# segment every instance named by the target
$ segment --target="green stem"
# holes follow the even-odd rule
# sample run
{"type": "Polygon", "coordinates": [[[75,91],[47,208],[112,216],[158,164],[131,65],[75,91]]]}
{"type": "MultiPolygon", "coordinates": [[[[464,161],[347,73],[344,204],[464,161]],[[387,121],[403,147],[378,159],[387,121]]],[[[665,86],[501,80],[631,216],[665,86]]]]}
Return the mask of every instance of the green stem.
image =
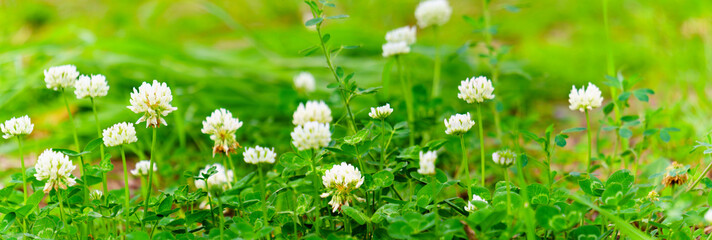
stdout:
{"type": "MultiPolygon", "coordinates": [[[[208,194],[209,205],[210,207],[210,211],[213,222],[214,223],[216,219],[214,213],[213,205],[212,200],[212,198],[210,194],[208,194]]],[[[207,181],[206,184],[207,186],[207,181]]]]}
{"type": "Polygon", "coordinates": [[[26,204],[28,198],[27,181],[26,174],[26,170],[23,152],[23,148],[21,136],[17,136],[18,146],[21,162],[21,171],[23,182],[23,187],[24,199],[23,204],[26,204]]]}
{"type": "Polygon", "coordinates": [[[510,186],[510,181],[509,179],[507,167],[504,167],[503,169],[505,181],[506,186],[507,185],[506,190],[507,188],[507,206],[510,206],[510,207],[507,207],[507,213],[508,217],[511,213],[511,210],[510,212],[511,205],[510,186]]]}
{"type": "MultiPolygon", "coordinates": [[[[233,176],[235,175],[234,172],[234,167],[232,166],[232,162],[229,156],[229,154],[225,154],[228,156],[225,158],[223,158],[223,166],[226,168],[230,167],[230,168],[233,172],[233,176]],[[229,164],[231,165],[228,165],[228,159],[230,159],[229,164]]],[[[227,179],[228,187],[231,188],[232,188],[232,182],[228,179],[230,179],[229,175],[229,171],[225,170],[227,171],[224,171],[225,178],[227,179]]]]}
{"type": "MultiPolygon", "coordinates": [[[[517,169],[517,175],[519,179],[520,190],[522,194],[524,201],[524,208],[522,212],[524,214],[525,220],[526,234],[527,240],[536,240],[535,229],[535,222],[534,213],[531,207],[529,200],[527,188],[528,185],[523,175],[523,167],[520,160],[518,158],[515,162],[517,169]]],[[[520,133],[518,123],[516,126],[516,132],[517,134],[514,140],[515,144],[515,149],[519,150],[519,139],[520,133]]],[[[522,156],[523,152],[518,152],[517,156],[522,156]]]]}
{"type": "Polygon", "coordinates": [[[145,225],[143,219],[145,219],[149,210],[149,207],[148,207],[151,195],[151,191],[154,171],[153,172],[153,167],[155,163],[155,159],[156,157],[154,152],[155,150],[156,141],[157,135],[157,129],[155,126],[153,129],[152,140],[149,165],[149,174],[147,191],[146,191],[144,203],[144,212],[142,221],[142,228],[146,226],[145,225]]]}
{"type": "Polygon", "coordinates": [[[316,170],[315,162],[316,160],[317,150],[313,150],[312,158],[310,162],[311,166],[311,170],[314,179],[312,180],[314,188],[314,203],[316,207],[315,214],[316,216],[314,220],[314,229],[317,236],[320,236],[320,220],[321,198],[319,193],[320,185],[319,176],[316,170]]]}
{"type": "Polygon", "coordinates": [[[395,56],[396,60],[398,73],[404,93],[403,92],[406,104],[407,115],[409,131],[409,142],[411,146],[414,145],[415,136],[415,132],[414,123],[415,122],[412,91],[412,87],[409,81],[406,81],[404,74],[405,70],[400,56],[397,55],[395,56]]]}
{"type": "Polygon", "coordinates": [[[432,94],[433,98],[440,96],[441,88],[440,84],[441,74],[441,70],[440,49],[440,45],[438,44],[439,38],[439,30],[437,26],[434,26],[433,29],[436,44],[435,51],[434,61],[433,82],[433,90],[432,94]]]}
{"type": "Polygon", "coordinates": [[[464,134],[461,134],[460,137],[461,146],[462,154],[462,163],[461,168],[463,169],[465,176],[464,181],[466,188],[468,199],[471,197],[470,190],[471,186],[471,182],[469,168],[469,163],[467,157],[467,150],[465,144],[464,134]]]}
{"type": "MultiPolygon", "coordinates": [[[[100,139],[102,136],[102,134],[99,120],[95,102],[93,98],[89,98],[91,99],[92,107],[96,124],[97,131],[97,135],[100,139]]],[[[102,172],[102,185],[104,194],[108,194],[108,191],[107,176],[106,172],[102,172]]],[[[105,155],[104,144],[100,144],[100,163],[104,161],[105,155]]],[[[108,204],[108,197],[105,198],[105,203],[108,204]]]]}
{"type": "MultiPolygon", "coordinates": [[[[62,93],[65,105],[68,115],[69,119],[71,123],[70,125],[72,130],[74,141],[76,146],[77,152],[81,152],[81,147],[79,143],[77,130],[75,124],[71,110],[68,103],[67,95],[65,89],[62,89],[62,93]]],[[[80,162],[80,171],[82,175],[81,177],[83,182],[82,187],[83,185],[83,201],[85,206],[87,206],[89,202],[89,194],[88,182],[86,178],[86,173],[84,167],[85,163],[82,155],[79,156],[80,162]]],[[[85,238],[87,231],[87,227],[85,224],[81,224],[80,229],[80,237],[85,238]]]]}
{"type": "Polygon", "coordinates": [[[261,199],[263,216],[263,224],[264,226],[268,226],[268,219],[267,198],[267,194],[266,187],[263,170],[261,165],[258,162],[257,166],[259,175],[260,188],[262,197],[261,199]]]}
{"type": "Polygon", "coordinates": [[[59,188],[58,188],[56,189],[55,190],[56,195],[57,193],[58,202],[60,210],[60,219],[64,224],[64,219],[63,214],[64,210],[63,209],[63,202],[61,194],[59,188]]]}
{"type": "Polygon", "coordinates": [[[316,25],[316,29],[318,36],[320,40],[320,45],[324,54],[328,67],[332,73],[335,79],[340,86],[339,90],[350,120],[350,127],[355,134],[356,130],[356,124],[354,116],[349,105],[349,100],[346,96],[345,87],[337,73],[333,65],[331,58],[331,53],[327,48],[322,36],[321,31],[321,23],[316,25]]]}
{"type": "Polygon", "coordinates": [[[478,115],[478,121],[477,123],[479,127],[480,148],[481,162],[481,183],[484,188],[485,186],[485,160],[484,139],[484,135],[482,117],[481,108],[481,104],[483,103],[478,103],[477,109],[478,115]]]}
{"type": "MultiPolygon", "coordinates": [[[[122,144],[119,146],[120,150],[122,159],[122,163],[124,172],[124,183],[125,185],[124,190],[125,188],[124,195],[125,193],[124,200],[124,216],[126,223],[126,232],[131,232],[129,231],[130,223],[129,225],[130,202],[130,198],[129,185],[128,178],[129,178],[127,165],[126,161],[125,152],[122,144]]],[[[107,197],[108,199],[108,194],[107,197]]]]}
{"type": "Polygon", "coordinates": [[[710,162],[700,175],[697,178],[686,190],[685,192],[687,192],[691,190],[704,178],[706,178],[707,174],[712,168],[712,162],[710,162]]]}
{"type": "Polygon", "coordinates": [[[385,119],[384,117],[383,119],[381,119],[382,134],[381,135],[382,146],[381,153],[381,163],[379,169],[379,170],[383,170],[384,166],[385,166],[387,150],[385,134],[386,134],[385,119]]]}
{"type": "Polygon", "coordinates": [[[224,239],[224,228],[225,222],[223,208],[222,201],[219,195],[216,194],[216,197],[218,201],[219,211],[220,212],[219,225],[220,238],[223,239],[224,239]]]}
{"type": "Polygon", "coordinates": [[[587,172],[589,172],[589,174],[591,169],[592,147],[592,140],[590,122],[589,115],[589,111],[587,110],[585,110],[585,114],[587,126],[588,146],[588,151],[586,167],[587,167],[587,172]]]}

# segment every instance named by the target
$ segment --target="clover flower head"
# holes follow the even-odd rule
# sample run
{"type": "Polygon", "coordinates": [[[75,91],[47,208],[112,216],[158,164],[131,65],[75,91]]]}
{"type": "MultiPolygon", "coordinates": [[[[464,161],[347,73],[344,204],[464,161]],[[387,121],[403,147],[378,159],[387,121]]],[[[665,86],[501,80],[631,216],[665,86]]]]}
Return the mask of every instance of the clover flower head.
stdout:
{"type": "Polygon", "coordinates": [[[68,186],[72,186],[77,183],[71,173],[76,167],[67,156],[59,152],[54,151],[50,149],[46,149],[38,158],[35,167],[36,171],[35,178],[40,181],[46,181],[43,191],[48,194],[53,189],[67,189],[68,186]]]}
{"type": "Polygon", "coordinates": [[[465,114],[458,114],[452,115],[449,119],[444,119],[444,123],[446,127],[446,134],[451,135],[460,135],[465,133],[470,130],[476,123],[471,119],[470,112],[465,114]]]}
{"type": "Polygon", "coordinates": [[[79,74],[74,65],[64,65],[60,66],[57,66],[44,70],[44,78],[47,88],[57,91],[65,89],[74,86],[79,74]]]}
{"type": "Polygon", "coordinates": [[[292,140],[292,144],[300,151],[304,150],[311,149],[317,150],[327,146],[331,140],[331,133],[329,129],[329,124],[314,122],[309,122],[305,124],[295,127],[291,134],[292,140]]]}
{"type": "Polygon", "coordinates": [[[657,191],[653,190],[652,190],[648,193],[647,198],[648,200],[653,201],[658,201],[659,199],[659,195],[657,191]]]}
{"type": "Polygon", "coordinates": [[[388,57],[397,55],[410,53],[410,47],[406,42],[400,41],[402,42],[388,42],[382,45],[382,52],[383,50],[382,56],[384,57],[388,57]]]}
{"type": "Polygon", "coordinates": [[[3,123],[0,123],[0,129],[4,135],[3,134],[3,138],[8,139],[14,137],[28,135],[32,133],[34,126],[32,123],[30,118],[26,115],[18,118],[14,117],[8,120],[3,123]]]}
{"type": "Polygon", "coordinates": [[[419,154],[419,166],[418,173],[425,175],[431,175],[435,174],[435,162],[437,159],[437,155],[436,151],[430,151],[426,152],[420,151],[419,154]]]}
{"type": "Polygon", "coordinates": [[[480,208],[476,205],[474,204],[483,204],[485,205],[489,203],[486,200],[479,196],[475,194],[473,194],[472,199],[470,202],[469,200],[467,205],[464,209],[469,212],[474,212],[480,208]]]}
{"type": "Polygon", "coordinates": [[[161,83],[154,79],[152,84],[144,82],[142,84],[138,89],[134,88],[130,96],[130,105],[126,107],[135,113],[143,114],[136,123],[146,122],[146,127],[158,127],[162,124],[167,126],[167,123],[163,117],[176,110],[176,107],[171,106],[172,96],[171,90],[166,83],[161,83]]]}
{"type": "Polygon", "coordinates": [[[391,108],[390,104],[387,104],[382,106],[374,108],[375,107],[371,107],[371,112],[370,110],[369,116],[374,119],[384,119],[391,115],[393,111],[393,108],[391,108]]]}
{"type": "Polygon", "coordinates": [[[316,82],[314,77],[311,73],[307,72],[300,72],[299,74],[295,76],[293,80],[295,88],[299,91],[301,92],[310,93],[315,91],[316,87],[316,82]]]}
{"type": "Polygon", "coordinates": [[[103,196],[103,192],[100,190],[95,190],[91,192],[90,192],[89,196],[91,200],[101,200],[101,199],[103,196]]]}
{"type": "Polygon", "coordinates": [[[257,146],[247,148],[243,154],[244,156],[244,161],[247,163],[252,164],[267,163],[271,164],[275,162],[276,157],[276,153],[274,152],[274,148],[270,149],[265,147],[257,146]]]}
{"type": "Polygon", "coordinates": [[[709,222],[707,223],[712,223],[712,209],[710,209],[704,214],[704,217],[705,221],[709,222]]]}
{"type": "Polygon", "coordinates": [[[666,172],[661,183],[667,187],[679,186],[685,184],[688,180],[688,176],[687,172],[688,168],[684,165],[677,162],[674,162],[666,168],[666,172]]]}
{"type": "Polygon", "coordinates": [[[110,147],[128,144],[136,142],[137,140],[135,127],[134,127],[133,123],[123,122],[122,123],[118,123],[108,128],[103,130],[102,138],[105,146],[110,147]]]}
{"type": "Polygon", "coordinates": [[[331,196],[331,199],[329,203],[332,207],[332,212],[336,212],[340,210],[342,206],[349,206],[350,202],[353,200],[363,201],[363,199],[354,195],[353,192],[363,184],[364,180],[359,170],[353,166],[344,162],[338,165],[334,165],[331,169],[327,170],[322,178],[323,184],[327,191],[320,196],[324,198],[331,196]]]}
{"type": "MultiPolygon", "coordinates": [[[[144,177],[149,175],[150,164],[150,160],[144,160],[137,162],[134,169],[130,171],[132,175],[139,177],[144,177]]],[[[157,171],[157,167],[155,162],[154,161],[152,171],[155,172],[157,171]]]]}
{"type": "Polygon", "coordinates": [[[405,27],[398,28],[390,31],[386,34],[385,38],[387,42],[404,42],[409,45],[415,43],[416,39],[416,27],[414,26],[403,26],[405,27]]]}
{"type": "Polygon", "coordinates": [[[497,151],[492,154],[492,160],[497,164],[501,166],[507,167],[512,165],[516,160],[517,155],[516,154],[516,153],[511,150],[507,149],[503,150],[497,151]]]}
{"type": "Polygon", "coordinates": [[[233,178],[233,170],[226,170],[225,167],[218,163],[210,164],[200,171],[200,175],[206,174],[213,167],[215,166],[216,172],[205,180],[201,179],[196,179],[194,182],[196,187],[206,190],[210,193],[215,192],[221,192],[227,190],[229,185],[229,181],[233,178]]]}
{"type": "Polygon", "coordinates": [[[490,80],[483,76],[469,78],[461,82],[460,86],[457,88],[459,89],[458,98],[464,100],[468,103],[472,103],[476,102],[481,103],[488,99],[492,99],[495,97],[493,93],[494,92],[494,88],[490,80]]]}
{"type": "Polygon", "coordinates": [[[74,86],[75,88],[75,94],[79,100],[80,99],[87,97],[93,98],[106,96],[108,92],[109,88],[108,84],[104,75],[99,74],[89,76],[83,75],[79,77],[74,86]]]}
{"type": "Polygon", "coordinates": [[[213,156],[219,152],[224,153],[227,155],[231,152],[240,147],[240,146],[236,139],[235,132],[244,124],[238,118],[234,118],[231,112],[225,109],[221,108],[216,110],[202,122],[203,126],[201,133],[209,134],[211,139],[215,142],[213,149],[213,156]]]}
{"type": "Polygon", "coordinates": [[[602,94],[598,87],[591,83],[589,83],[587,88],[582,87],[581,89],[577,89],[574,85],[569,95],[569,100],[570,106],[568,107],[572,110],[578,110],[582,112],[596,108],[601,107],[603,99],[601,95],[602,94]]]}
{"type": "Polygon", "coordinates": [[[293,119],[292,123],[295,125],[303,125],[308,122],[331,123],[332,119],[331,112],[330,108],[326,105],[324,101],[307,101],[306,104],[300,103],[297,109],[293,115],[293,119]]]}
{"type": "Polygon", "coordinates": [[[452,13],[452,9],[447,0],[427,0],[420,3],[417,7],[415,11],[415,15],[417,23],[420,28],[424,28],[435,25],[439,26],[443,25],[448,22],[452,13]]]}

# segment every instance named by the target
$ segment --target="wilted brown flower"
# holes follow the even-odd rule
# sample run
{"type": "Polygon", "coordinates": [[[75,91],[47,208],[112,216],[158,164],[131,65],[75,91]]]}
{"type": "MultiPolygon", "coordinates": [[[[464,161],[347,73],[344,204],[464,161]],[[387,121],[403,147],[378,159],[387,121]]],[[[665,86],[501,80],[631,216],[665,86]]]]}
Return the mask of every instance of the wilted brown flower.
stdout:
{"type": "Polygon", "coordinates": [[[688,178],[687,171],[685,170],[685,166],[674,161],[671,165],[666,168],[666,173],[661,183],[667,187],[681,185],[687,182],[688,178]]]}

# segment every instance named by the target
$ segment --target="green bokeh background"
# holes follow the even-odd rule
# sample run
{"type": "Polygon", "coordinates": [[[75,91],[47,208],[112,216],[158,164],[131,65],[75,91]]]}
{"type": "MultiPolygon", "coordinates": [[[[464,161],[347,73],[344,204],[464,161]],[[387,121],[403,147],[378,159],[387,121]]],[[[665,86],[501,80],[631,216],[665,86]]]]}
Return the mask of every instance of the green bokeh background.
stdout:
{"type": "MultiPolygon", "coordinates": [[[[102,129],[121,121],[134,122],[139,116],[126,109],[131,89],[154,79],[168,83],[174,94],[174,105],[180,109],[168,117],[169,127],[160,128],[159,154],[164,160],[183,164],[163,165],[164,172],[179,176],[182,170],[195,170],[211,160],[209,138],[200,132],[201,121],[216,108],[225,107],[246,123],[237,133],[242,146],[264,145],[276,147],[278,153],[290,152],[291,115],[299,102],[308,99],[325,99],[334,112],[335,120],[344,115],[340,98],[325,86],[333,81],[320,52],[305,57],[299,51],[318,43],[317,34],[302,25],[309,17],[307,5],[297,0],[233,1],[17,1],[0,1],[0,121],[27,114],[34,120],[36,130],[28,139],[25,150],[30,161],[46,147],[74,148],[61,95],[44,87],[43,70],[55,65],[74,64],[82,74],[105,74],[111,87],[108,96],[98,100],[102,129]],[[311,71],[317,78],[318,91],[308,97],[293,91],[292,77],[300,71],[311,71]]],[[[675,1],[609,0],[611,51],[616,71],[628,78],[635,77],[642,79],[635,87],[655,90],[649,104],[631,100],[631,108],[625,115],[640,115],[647,109],[663,109],[651,122],[652,127],[679,127],[668,144],[656,139],[646,155],[647,161],[677,160],[696,166],[702,156],[698,153],[690,155],[691,145],[710,131],[710,79],[712,71],[712,1],[675,1]]],[[[568,110],[567,97],[572,85],[595,83],[603,90],[607,103],[611,99],[605,84],[607,47],[602,14],[602,1],[543,1],[492,1],[492,21],[495,26],[494,45],[512,47],[501,63],[502,77],[496,85],[499,100],[505,105],[504,123],[511,123],[518,114],[525,128],[539,134],[552,122],[558,130],[584,125],[582,114],[568,110]]],[[[434,103],[435,119],[423,119],[419,129],[427,129],[434,138],[444,138],[442,119],[453,113],[475,110],[456,97],[458,81],[477,75],[489,75],[489,68],[478,55],[483,48],[474,47],[458,54],[457,50],[466,43],[476,44],[483,40],[481,32],[462,18],[463,14],[478,20],[482,15],[481,1],[452,0],[453,16],[436,37],[432,29],[418,29],[418,40],[407,60],[421,107],[434,103]],[[437,44],[443,44],[443,94],[439,101],[427,102],[432,76],[432,58],[437,44]]],[[[339,0],[334,8],[327,9],[327,15],[349,14],[350,18],[329,21],[323,27],[331,36],[330,45],[359,45],[357,49],[343,50],[334,63],[356,73],[355,79],[361,87],[380,87],[386,60],[380,55],[385,33],[394,28],[415,24],[413,13],[418,0],[339,0]]],[[[368,107],[390,101],[396,110],[392,122],[405,120],[405,110],[397,82],[393,80],[392,97],[360,97],[352,104],[360,121],[367,121],[368,107]]],[[[69,92],[70,102],[80,129],[81,143],[97,137],[89,100],[78,100],[69,92]]],[[[576,163],[584,158],[585,144],[574,145],[585,136],[573,133],[569,144],[555,159],[559,169],[576,169],[576,163]]],[[[0,141],[0,177],[7,179],[18,157],[15,141],[0,141]]],[[[150,143],[150,131],[137,124],[139,141],[131,158],[141,158],[150,143]]],[[[445,162],[457,159],[459,149],[455,140],[440,156],[445,162]]],[[[611,148],[611,133],[601,133],[601,149],[611,148]]],[[[538,146],[531,145],[532,156],[540,155],[538,146]]],[[[473,134],[470,141],[473,148],[478,145],[473,134]]],[[[603,119],[603,114],[597,111],[593,119],[603,119]]],[[[485,126],[492,126],[490,117],[486,115],[485,126]]],[[[492,143],[490,151],[503,146],[492,143]]],[[[494,129],[486,127],[491,137],[494,129]]]]}

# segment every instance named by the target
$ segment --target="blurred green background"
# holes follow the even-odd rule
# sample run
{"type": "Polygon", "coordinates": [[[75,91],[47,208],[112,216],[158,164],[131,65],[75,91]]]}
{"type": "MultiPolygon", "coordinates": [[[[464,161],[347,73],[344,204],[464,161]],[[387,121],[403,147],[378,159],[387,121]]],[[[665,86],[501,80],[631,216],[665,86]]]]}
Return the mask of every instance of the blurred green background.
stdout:
{"type": "MultiPolygon", "coordinates": [[[[240,0],[208,1],[68,1],[0,0],[0,120],[28,114],[36,126],[26,145],[30,163],[45,147],[73,148],[67,115],[60,94],[44,87],[43,70],[55,65],[74,64],[82,74],[104,74],[111,87],[108,96],[98,100],[102,129],[121,121],[134,122],[139,116],[126,109],[131,89],[154,79],[168,83],[174,94],[173,105],[179,109],[168,117],[169,126],[160,129],[159,153],[164,160],[186,164],[182,169],[164,164],[164,172],[180,175],[181,170],[195,170],[210,160],[210,139],[200,132],[201,121],[216,108],[225,107],[246,124],[237,133],[242,146],[264,145],[276,147],[278,153],[290,152],[291,115],[298,103],[307,99],[324,99],[331,107],[336,120],[343,114],[342,101],[325,86],[333,81],[320,52],[304,57],[299,51],[318,43],[316,33],[302,25],[310,16],[307,6],[299,0],[248,1],[240,0]],[[316,76],[318,91],[308,96],[300,95],[292,88],[292,77],[300,71],[310,71],[316,76]]],[[[635,88],[650,88],[656,92],[648,104],[631,100],[631,108],[625,115],[640,115],[647,109],[663,109],[654,119],[648,119],[653,127],[679,127],[669,144],[655,141],[649,159],[671,159],[696,165],[702,155],[689,155],[692,143],[710,131],[710,86],[712,50],[712,1],[676,1],[610,0],[609,7],[611,50],[616,71],[627,78],[636,77],[642,79],[635,88]]],[[[603,82],[606,74],[606,35],[604,30],[601,1],[495,1],[491,4],[492,22],[495,26],[494,46],[511,46],[511,50],[500,63],[503,75],[497,84],[498,98],[505,106],[504,121],[510,123],[518,115],[529,132],[541,133],[550,123],[556,123],[557,130],[584,125],[582,114],[568,110],[567,97],[572,86],[592,82],[602,89],[607,103],[611,96],[603,82]]],[[[481,1],[452,0],[453,14],[436,39],[432,29],[419,29],[417,42],[407,60],[420,108],[436,111],[434,119],[424,119],[418,128],[430,131],[433,138],[445,137],[442,118],[456,112],[473,111],[474,107],[456,98],[457,85],[467,77],[489,74],[489,68],[478,55],[483,49],[477,46],[457,53],[463,44],[480,42],[484,39],[476,27],[463,20],[463,14],[478,20],[482,15],[481,1]],[[442,44],[444,85],[442,99],[429,99],[435,44],[442,44]]],[[[359,45],[357,49],[343,50],[334,63],[356,73],[355,80],[363,88],[380,86],[386,60],[380,57],[386,31],[406,25],[416,25],[413,13],[418,0],[338,0],[335,8],[327,8],[327,15],[349,14],[350,18],[330,21],[324,25],[324,31],[331,34],[330,45],[359,45]]],[[[367,108],[390,101],[397,111],[391,121],[404,121],[405,115],[399,86],[395,80],[392,98],[360,97],[353,104],[358,120],[367,121],[367,108]]],[[[80,129],[81,142],[86,143],[97,136],[89,100],[78,100],[68,92],[80,129]]],[[[0,177],[6,178],[18,164],[15,141],[0,141],[0,177]]],[[[567,168],[564,163],[577,161],[571,155],[583,159],[584,147],[571,144],[557,156],[558,168],[567,168]]],[[[139,158],[148,147],[150,131],[137,124],[140,142],[134,147],[139,158]]],[[[459,148],[449,144],[440,159],[457,158],[459,148]]],[[[601,150],[612,145],[602,134],[601,150]]],[[[584,135],[573,134],[570,143],[576,143],[584,135]]],[[[597,112],[593,119],[602,119],[604,114],[597,112]]],[[[488,115],[484,126],[493,126],[488,115]]],[[[538,155],[536,146],[531,146],[534,156],[538,155]]],[[[486,127],[489,136],[494,130],[486,127]]],[[[477,144],[472,136],[472,148],[477,144]]]]}

